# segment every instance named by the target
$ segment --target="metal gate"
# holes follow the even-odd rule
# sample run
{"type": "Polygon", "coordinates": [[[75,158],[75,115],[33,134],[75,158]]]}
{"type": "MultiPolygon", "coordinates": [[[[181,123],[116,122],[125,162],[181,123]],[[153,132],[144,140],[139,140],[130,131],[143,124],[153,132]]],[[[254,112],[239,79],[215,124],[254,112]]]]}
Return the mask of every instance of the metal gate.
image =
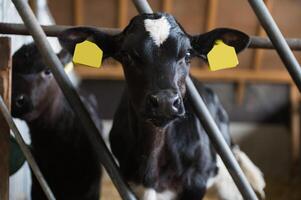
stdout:
{"type": "MultiPolygon", "coordinates": [[[[126,200],[135,200],[135,196],[124,181],[112,156],[106,146],[84,105],[70,81],[67,77],[59,60],[46,39],[46,35],[55,36],[60,32],[69,27],[63,26],[45,26],[42,28],[38,23],[28,4],[21,0],[12,0],[24,22],[25,25],[9,24],[1,24],[0,29],[2,33],[4,32],[12,34],[31,34],[39,50],[53,73],[56,80],[74,111],[83,123],[85,130],[93,148],[101,163],[105,168],[122,198],[126,200]]],[[[196,109],[196,113],[205,129],[212,143],[225,164],[227,168],[243,197],[248,200],[256,200],[257,197],[239,166],[234,156],[229,147],[224,140],[220,131],[215,123],[204,102],[198,93],[190,78],[186,82],[188,92],[191,97],[191,102],[196,109]]],[[[301,40],[293,40],[285,41],[280,31],[262,0],[249,0],[250,4],[262,25],[266,31],[271,41],[256,37],[252,38],[250,47],[255,48],[275,48],[299,90],[301,92],[301,69],[289,46],[293,46],[297,49],[301,49],[301,40]]],[[[13,121],[9,111],[4,103],[3,98],[0,96],[0,111],[1,115],[15,135],[16,139],[22,150],[34,173],[41,185],[48,199],[54,200],[55,198],[39,169],[31,153],[26,146],[18,130],[13,121]]],[[[133,0],[133,2],[140,13],[153,13],[151,8],[146,0],[133,0]]],[[[121,31],[117,29],[109,29],[103,28],[102,30],[110,34],[115,34],[121,31]]],[[[3,200],[8,199],[4,194],[3,200]]]]}

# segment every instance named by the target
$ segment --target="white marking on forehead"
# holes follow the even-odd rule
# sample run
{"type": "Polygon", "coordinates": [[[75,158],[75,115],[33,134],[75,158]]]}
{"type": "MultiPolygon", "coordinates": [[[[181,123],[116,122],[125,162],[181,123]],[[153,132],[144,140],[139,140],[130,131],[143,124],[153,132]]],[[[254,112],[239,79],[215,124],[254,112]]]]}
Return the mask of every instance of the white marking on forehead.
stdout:
{"type": "Polygon", "coordinates": [[[168,21],[165,16],[160,17],[162,18],[156,19],[145,19],[144,22],[145,29],[149,32],[150,36],[153,40],[156,45],[159,46],[168,38],[170,31],[170,25],[168,21]]]}

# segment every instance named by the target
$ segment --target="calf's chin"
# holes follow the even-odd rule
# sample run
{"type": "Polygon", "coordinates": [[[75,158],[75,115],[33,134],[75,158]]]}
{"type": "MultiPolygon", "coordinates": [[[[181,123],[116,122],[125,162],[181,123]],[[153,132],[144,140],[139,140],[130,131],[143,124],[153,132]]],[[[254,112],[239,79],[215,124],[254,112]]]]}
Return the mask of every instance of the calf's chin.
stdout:
{"type": "Polygon", "coordinates": [[[177,119],[160,118],[156,118],[158,119],[151,118],[153,119],[147,119],[147,121],[151,123],[155,126],[160,128],[164,128],[168,126],[169,124],[175,120],[177,119]]]}

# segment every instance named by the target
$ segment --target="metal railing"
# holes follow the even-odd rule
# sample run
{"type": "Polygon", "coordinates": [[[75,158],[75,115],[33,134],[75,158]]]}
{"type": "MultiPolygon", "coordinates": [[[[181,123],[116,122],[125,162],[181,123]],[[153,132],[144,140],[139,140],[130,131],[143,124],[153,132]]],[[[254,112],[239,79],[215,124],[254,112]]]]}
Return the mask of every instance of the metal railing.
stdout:
{"type": "MultiPolygon", "coordinates": [[[[26,35],[30,35],[30,34],[28,30],[24,24],[12,23],[1,23],[0,21],[0,34],[26,35]]],[[[250,37],[250,43],[248,47],[254,49],[258,48],[265,49],[275,49],[272,42],[267,37],[251,36],[250,37]]],[[[48,37],[56,37],[63,31],[69,28],[75,27],[76,26],[56,25],[43,25],[41,26],[43,30],[48,37]]],[[[301,39],[297,38],[287,38],[286,41],[288,44],[291,50],[301,51],[301,39]]],[[[95,28],[106,33],[110,35],[114,35],[120,33],[121,31],[120,29],[116,28],[94,27],[95,28]]]]}
{"type": "MultiPolygon", "coordinates": [[[[0,23],[0,33],[17,34],[23,34],[21,35],[31,34],[35,41],[39,50],[53,73],[55,78],[63,92],[66,98],[83,124],[92,145],[100,161],[107,171],[122,198],[126,200],[135,200],[135,196],[121,177],[118,168],[84,105],[64,71],[62,65],[50,46],[47,40],[44,31],[50,36],[55,36],[64,29],[69,28],[68,26],[40,26],[34,16],[28,4],[21,0],[12,0],[24,22],[25,26],[20,24],[8,24],[0,23]]],[[[257,198],[255,194],[229,148],[207,108],[204,102],[198,93],[190,78],[188,78],[186,82],[190,99],[202,124],[207,132],[212,143],[224,162],[243,197],[248,200],[256,200],[257,198]]],[[[294,50],[301,50],[301,40],[297,39],[291,39],[285,40],[262,0],[249,0],[251,6],[271,39],[271,43],[267,38],[252,37],[250,48],[275,48],[300,91],[301,87],[301,70],[297,61],[289,48],[290,45],[294,50]]],[[[55,198],[47,185],[27,148],[22,148],[24,143],[1,98],[0,99],[0,109],[10,127],[14,133],[21,148],[30,163],[48,198],[52,200],[55,198]]],[[[146,0],[132,0],[140,13],[150,13],[153,11],[146,0]]],[[[103,31],[112,34],[116,34],[121,31],[118,29],[110,29],[102,28],[103,31]]]]}
{"type": "Polygon", "coordinates": [[[299,90],[300,93],[301,91],[301,69],[299,64],[297,60],[286,42],[284,37],[281,32],[270,13],[263,0],[248,0],[256,15],[272,42],[278,54],[285,66],[290,75],[295,83],[299,90]]]}

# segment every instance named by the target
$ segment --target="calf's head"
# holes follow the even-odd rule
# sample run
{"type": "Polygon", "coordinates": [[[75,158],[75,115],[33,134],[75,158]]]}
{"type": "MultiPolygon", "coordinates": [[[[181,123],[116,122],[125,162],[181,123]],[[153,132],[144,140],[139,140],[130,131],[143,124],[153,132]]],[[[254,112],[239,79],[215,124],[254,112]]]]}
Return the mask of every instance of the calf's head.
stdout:
{"type": "MultiPolygon", "coordinates": [[[[31,121],[39,117],[42,112],[50,105],[57,96],[56,96],[59,89],[53,76],[50,70],[44,62],[37,48],[34,43],[22,46],[13,56],[13,72],[12,79],[13,77],[12,88],[12,116],[23,119],[27,121],[31,121]]],[[[61,51],[58,55],[64,65],[70,60],[70,55],[65,51],[61,51]]]]}
{"type": "Polygon", "coordinates": [[[164,126],[174,119],[182,116],[186,113],[183,102],[186,91],[185,80],[189,74],[190,59],[195,56],[205,59],[207,54],[213,46],[216,40],[223,40],[225,43],[234,47],[237,53],[244,49],[249,44],[249,37],[245,34],[239,31],[230,29],[216,29],[210,32],[204,34],[193,36],[188,35],[180,25],[171,15],[164,13],[156,13],[154,14],[142,14],[133,18],[128,26],[119,34],[111,36],[94,28],[82,27],[69,29],[63,32],[59,38],[62,45],[73,53],[76,44],[85,40],[89,40],[96,43],[104,52],[104,58],[112,57],[122,63],[129,93],[130,100],[136,112],[142,117],[153,122],[155,125],[164,126]]]}

